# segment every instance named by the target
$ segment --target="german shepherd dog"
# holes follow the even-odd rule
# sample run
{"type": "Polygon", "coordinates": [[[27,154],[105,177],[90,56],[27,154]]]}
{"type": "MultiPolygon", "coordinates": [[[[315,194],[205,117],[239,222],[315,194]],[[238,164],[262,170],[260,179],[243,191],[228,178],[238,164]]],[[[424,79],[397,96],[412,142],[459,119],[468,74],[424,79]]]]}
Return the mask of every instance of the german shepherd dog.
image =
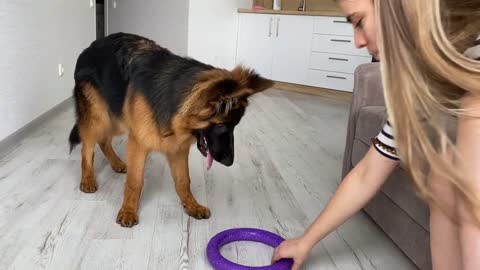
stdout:
{"type": "Polygon", "coordinates": [[[131,227],[139,223],[137,212],[144,180],[144,166],[148,152],[159,151],[166,155],[175,183],[176,191],[187,214],[198,219],[206,219],[210,217],[210,210],[198,203],[191,192],[188,162],[189,148],[196,140],[198,149],[206,158],[208,169],[214,160],[226,166],[232,165],[234,158],[234,129],[241,119],[248,104],[248,97],[271,87],[274,83],[249,69],[238,67],[230,71],[213,67],[190,58],[180,57],[161,47],[151,40],[134,34],[117,33],[95,41],[79,55],[74,73],[75,85],[73,93],[76,111],[76,122],[69,136],[70,151],[78,144],[82,144],[81,178],[80,189],[86,193],[93,193],[98,189],[93,169],[94,148],[97,142],[115,172],[127,174],[123,202],[117,217],[117,223],[125,227],[131,227]],[[121,161],[112,148],[112,137],[123,134],[128,134],[126,157],[127,164],[121,161]]]}

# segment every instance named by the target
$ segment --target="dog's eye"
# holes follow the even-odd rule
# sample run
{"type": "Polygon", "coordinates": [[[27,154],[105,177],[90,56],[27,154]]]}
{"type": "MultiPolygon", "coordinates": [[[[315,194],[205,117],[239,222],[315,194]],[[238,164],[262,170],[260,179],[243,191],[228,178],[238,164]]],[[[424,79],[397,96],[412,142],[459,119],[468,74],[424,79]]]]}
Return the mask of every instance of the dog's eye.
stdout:
{"type": "Polygon", "coordinates": [[[217,103],[215,108],[216,112],[215,116],[224,115],[224,116],[228,115],[231,111],[245,105],[245,101],[243,99],[241,100],[238,98],[229,98],[217,103]]]}
{"type": "Polygon", "coordinates": [[[227,114],[229,113],[234,106],[234,100],[232,99],[227,99],[222,102],[221,110],[220,112],[226,115],[227,114]]]}
{"type": "Polygon", "coordinates": [[[226,103],[224,102],[220,102],[216,104],[216,110],[217,114],[221,114],[225,112],[226,108],[226,103]]]}

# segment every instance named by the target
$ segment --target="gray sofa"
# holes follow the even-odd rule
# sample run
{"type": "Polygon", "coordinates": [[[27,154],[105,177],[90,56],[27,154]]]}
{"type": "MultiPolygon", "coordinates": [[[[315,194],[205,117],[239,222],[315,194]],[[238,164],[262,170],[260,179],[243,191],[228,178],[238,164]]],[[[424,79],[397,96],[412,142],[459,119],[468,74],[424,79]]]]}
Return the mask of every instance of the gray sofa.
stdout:
{"type": "MultiPolygon", "coordinates": [[[[408,178],[403,169],[399,166],[390,177],[376,197],[368,204],[364,210],[373,220],[418,267],[423,270],[431,269],[431,262],[429,242],[429,213],[427,205],[420,200],[415,194],[408,178]]],[[[380,68],[378,63],[370,63],[358,67],[355,74],[355,84],[348,125],[346,144],[343,163],[343,177],[347,174],[365,155],[371,144],[371,139],[375,137],[381,129],[386,120],[386,112],[381,81],[380,68]]]]}

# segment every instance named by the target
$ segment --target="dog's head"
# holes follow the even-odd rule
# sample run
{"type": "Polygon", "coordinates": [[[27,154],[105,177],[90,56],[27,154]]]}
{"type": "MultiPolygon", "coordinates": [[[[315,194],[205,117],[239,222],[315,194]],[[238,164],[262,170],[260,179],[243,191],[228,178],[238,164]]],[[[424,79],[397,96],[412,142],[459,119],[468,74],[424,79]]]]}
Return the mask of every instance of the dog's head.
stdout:
{"type": "Polygon", "coordinates": [[[199,77],[191,93],[187,98],[180,111],[187,119],[186,123],[192,131],[193,135],[197,138],[197,146],[199,150],[207,159],[207,167],[210,168],[214,160],[221,163],[226,166],[232,165],[234,160],[234,128],[240,121],[243,116],[248,105],[248,98],[252,95],[265,90],[273,86],[273,81],[264,78],[252,70],[241,67],[237,67],[233,71],[229,71],[216,69],[205,72],[199,77]]]}

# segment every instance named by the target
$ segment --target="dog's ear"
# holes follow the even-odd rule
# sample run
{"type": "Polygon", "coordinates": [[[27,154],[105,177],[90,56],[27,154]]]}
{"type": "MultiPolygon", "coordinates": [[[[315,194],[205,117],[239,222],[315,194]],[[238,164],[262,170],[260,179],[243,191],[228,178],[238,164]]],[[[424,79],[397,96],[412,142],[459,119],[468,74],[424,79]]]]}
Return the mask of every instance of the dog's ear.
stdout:
{"type": "Polygon", "coordinates": [[[180,110],[181,113],[186,114],[194,114],[211,115],[217,112],[219,105],[230,97],[233,97],[242,87],[241,82],[232,77],[228,71],[216,69],[202,73],[197,80],[197,81],[192,92],[185,101],[180,110]]]}
{"type": "Polygon", "coordinates": [[[233,106],[239,104],[247,98],[252,95],[270,88],[274,85],[273,81],[264,78],[254,71],[240,66],[231,71],[216,69],[207,71],[200,74],[197,80],[192,92],[185,101],[179,111],[183,114],[188,114],[207,115],[218,111],[225,106],[227,110],[233,106]]]}
{"type": "Polygon", "coordinates": [[[215,95],[216,97],[227,96],[233,94],[240,86],[239,82],[233,79],[227,78],[222,80],[218,81],[211,86],[212,89],[211,94],[215,95]]]}
{"type": "Polygon", "coordinates": [[[252,69],[245,68],[241,66],[237,66],[232,72],[233,76],[237,81],[242,82],[244,87],[251,89],[253,92],[252,94],[256,93],[261,92],[274,86],[274,82],[261,76],[257,72],[252,69]]]}
{"type": "Polygon", "coordinates": [[[261,92],[268,89],[273,87],[275,83],[271,80],[261,77],[260,75],[255,72],[251,72],[249,75],[248,82],[248,87],[253,90],[254,90],[255,93],[261,92]]]}

